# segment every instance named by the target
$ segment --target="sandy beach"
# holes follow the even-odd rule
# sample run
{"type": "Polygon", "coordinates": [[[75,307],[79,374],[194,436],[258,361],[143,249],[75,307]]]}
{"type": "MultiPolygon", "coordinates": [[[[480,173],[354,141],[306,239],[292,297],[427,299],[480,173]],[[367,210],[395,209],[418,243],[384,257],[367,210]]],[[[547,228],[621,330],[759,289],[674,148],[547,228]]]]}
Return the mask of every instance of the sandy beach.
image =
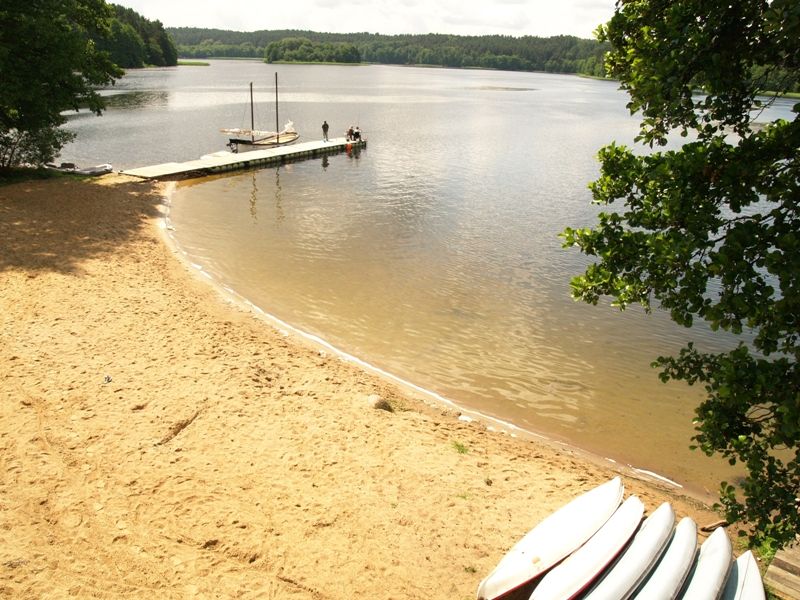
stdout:
{"type": "Polygon", "coordinates": [[[528,529],[575,496],[622,471],[627,493],[638,493],[649,512],[668,499],[679,517],[690,514],[701,526],[719,518],[695,499],[555,443],[517,439],[474,422],[459,421],[457,413],[329,353],[294,334],[280,331],[251,310],[230,300],[183,261],[163,233],[162,191],[152,184],[112,175],[88,182],[61,179],[0,186],[0,595],[17,598],[109,598],[470,599],[481,579],[528,529]],[[377,395],[392,411],[372,407],[377,395]]]}

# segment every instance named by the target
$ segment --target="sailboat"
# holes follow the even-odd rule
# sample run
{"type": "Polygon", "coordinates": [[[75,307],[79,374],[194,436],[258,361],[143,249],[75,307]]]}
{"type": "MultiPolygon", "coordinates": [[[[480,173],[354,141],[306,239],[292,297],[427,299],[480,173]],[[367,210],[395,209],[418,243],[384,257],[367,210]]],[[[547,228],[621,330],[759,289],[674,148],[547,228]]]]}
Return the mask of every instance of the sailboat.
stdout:
{"type": "MultiPolygon", "coordinates": [[[[250,82],[250,107],[251,129],[231,128],[226,128],[219,130],[226,134],[236,136],[229,138],[228,146],[233,153],[245,151],[264,149],[290,144],[299,139],[299,134],[294,128],[292,121],[288,121],[282,130],[273,132],[268,131],[256,130],[254,120],[253,87],[254,83],[250,82]]],[[[275,95],[276,131],[278,128],[278,77],[276,72],[275,77],[275,95]]]]}

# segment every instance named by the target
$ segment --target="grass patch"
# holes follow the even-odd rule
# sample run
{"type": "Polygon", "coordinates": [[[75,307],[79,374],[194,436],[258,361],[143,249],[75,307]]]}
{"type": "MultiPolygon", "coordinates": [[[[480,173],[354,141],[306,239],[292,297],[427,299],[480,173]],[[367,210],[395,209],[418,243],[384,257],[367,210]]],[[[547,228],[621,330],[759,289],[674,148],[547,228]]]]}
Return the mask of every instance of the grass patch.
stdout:
{"type": "Polygon", "coordinates": [[[345,66],[363,66],[368,63],[341,62],[329,61],[295,61],[277,60],[267,64],[281,64],[304,65],[322,65],[345,66]]]}
{"type": "Polygon", "coordinates": [[[765,565],[769,565],[774,558],[777,551],[777,548],[775,542],[772,538],[767,538],[760,544],[752,549],[755,555],[763,561],[765,565]]]}
{"type": "Polygon", "coordinates": [[[469,452],[469,448],[464,444],[460,442],[456,441],[453,441],[452,444],[456,451],[460,454],[466,454],[469,452]]]}
{"type": "Polygon", "coordinates": [[[612,82],[617,80],[609,77],[603,76],[592,75],[584,73],[576,73],[577,77],[588,79],[602,81],[608,81],[612,82]]]}
{"type": "Polygon", "coordinates": [[[251,61],[264,62],[263,57],[245,57],[223,56],[210,56],[206,59],[220,60],[239,61],[251,61]]]}
{"type": "Polygon", "coordinates": [[[27,181],[50,179],[60,177],[68,177],[72,175],[52,169],[43,168],[26,168],[18,167],[16,168],[0,168],[0,186],[27,181]]]}
{"type": "Polygon", "coordinates": [[[210,62],[191,60],[179,60],[177,64],[179,66],[210,66],[210,62]]]}
{"type": "Polygon", "coordinates": [[[759,91],[757,95],[770,96],[776,96],[780,98],[785,98],[800,99],[800,92],[780,92],[770,91],[759,91]]]}

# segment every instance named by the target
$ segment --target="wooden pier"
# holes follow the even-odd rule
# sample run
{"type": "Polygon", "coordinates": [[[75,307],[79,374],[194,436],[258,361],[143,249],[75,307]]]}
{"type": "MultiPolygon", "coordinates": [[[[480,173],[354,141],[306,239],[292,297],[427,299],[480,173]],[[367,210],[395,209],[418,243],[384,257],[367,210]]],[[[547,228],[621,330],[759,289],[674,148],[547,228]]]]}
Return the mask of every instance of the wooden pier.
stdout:
{"type": "Polygon", "coordinates": [[[800,542],[796,542],[795,545],[778,552],[767,570],[764,581],[775,597],[785,600],[800,600],[800,542]]]}
{"type": "Polygon", "coordinates": [[[181,163],[172,162],[120,171],[123,174],[148,179],[173,179],[197,177],[221,172],[276,165],[291,161],[338,153],[366,146],[366,140],[349,141],[344,138],[334,138],[327,141],[313,141],[272,148],[236,153],[221,152],[206,156],[199,159],[181,163]]]}

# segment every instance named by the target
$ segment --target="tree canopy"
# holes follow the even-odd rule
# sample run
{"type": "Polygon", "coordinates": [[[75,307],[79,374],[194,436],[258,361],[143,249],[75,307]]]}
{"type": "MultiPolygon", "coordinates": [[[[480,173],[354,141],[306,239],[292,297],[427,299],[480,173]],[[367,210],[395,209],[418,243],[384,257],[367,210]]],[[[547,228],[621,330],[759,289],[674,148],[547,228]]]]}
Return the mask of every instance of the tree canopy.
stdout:
{"type": "Polygon", "coordinates": [[[721,483],[720,500],[728,520],[749,524],[751,542],[781,546],[793,540],[800,529],[800,366],[800,104],[793,105],[793,119],[754,124],[772,99],[757,96],[766,87],[779,93],[796,89],[800,65],[800,4],[794,0],[673,0],[618,0],[611,21],[598,29],[599,38],[612,44],[605,66],[631,96],[628,108],[642,116],[638,150],[612,143],[600,150],[601,176],[590,185],[594,202],[605,207],[595,227],[564,230],[565,243],[598,260],[572,282],[574,297],[593,304],[608,296],[620,309],[637,302],[649,310],[654,303],[668,311],[674,321],[689,328],[698,319],[741,338],[729,352],[706,352],[690,341],[677,356],[657,358],[662,378],[704,384],[706,397],[696,410],[696,446],[709,455],[718,454],[746,468],[743,480],[721,483]],[[676,136],[687,137],[677,150],[654,151],[676,136]]]}
{"type": "Polygon", "coordinates": [[[95,88],[108,84],[121,73],[104,52],[98,50],[93,38],[107,36],[110,12],[104,0],[6,0],[0,7],[0,68],[3,84],[0,88],[0,121],[4,128],[32,129],[60,121],[60,112],[85,106],[96,112],[102,108],[102,101],[95,88]]]}
{"type": "Polygon", "coordinates": [[[137,68],[147,66],[175,66],[177,62],[177,50],[170,36],[166,31],[160,21],[151,21],[131,9],[116,4],[112,4],[114,15],[111,21],[111,35],[98,41],[98,46],[102,49],[108,51],[113,61],[119,66],[125,68],[137,68]]]}
{"type": "Polygon", "coordinates": [[[271,42],[266,48],[264,54],[265,60],[270,63],[282,61],[289,62],[318,62],[359,63],[362,59],[355,45],[344,42],[313,42],[307,38],[285,38],[279,41],[271,42]]]}
{"type": "Polygon", "coordinates": [[[104,0],[5,0],[0,6],[0,133],[0,167],[18,164],[23,156],[26,161],[41,162],[48,161],[69,138],[67,132],[56,132],[54,128],[63,123],[62,111],[86,107],[99,114],[104,104],[96,89],[112,82],[121,72],[104,52],[98,49],[95,40],[108,35],[110,11],[104,0]]]}
{"type": "Polygon", "coordinates": [[[42,164],[51,160],[74,135],[58,127],[65,122],[63,111],[87,108],[99,115],[104,107],[103,99],[97,91],[122,75],[121,67],[163,66],[177,64],[177,50],[160,22],[150,21],[128,8],[107,4],[102,0],[5,0],[0,6],[0,156],[0,168],[24,164],[42,164]]]}

